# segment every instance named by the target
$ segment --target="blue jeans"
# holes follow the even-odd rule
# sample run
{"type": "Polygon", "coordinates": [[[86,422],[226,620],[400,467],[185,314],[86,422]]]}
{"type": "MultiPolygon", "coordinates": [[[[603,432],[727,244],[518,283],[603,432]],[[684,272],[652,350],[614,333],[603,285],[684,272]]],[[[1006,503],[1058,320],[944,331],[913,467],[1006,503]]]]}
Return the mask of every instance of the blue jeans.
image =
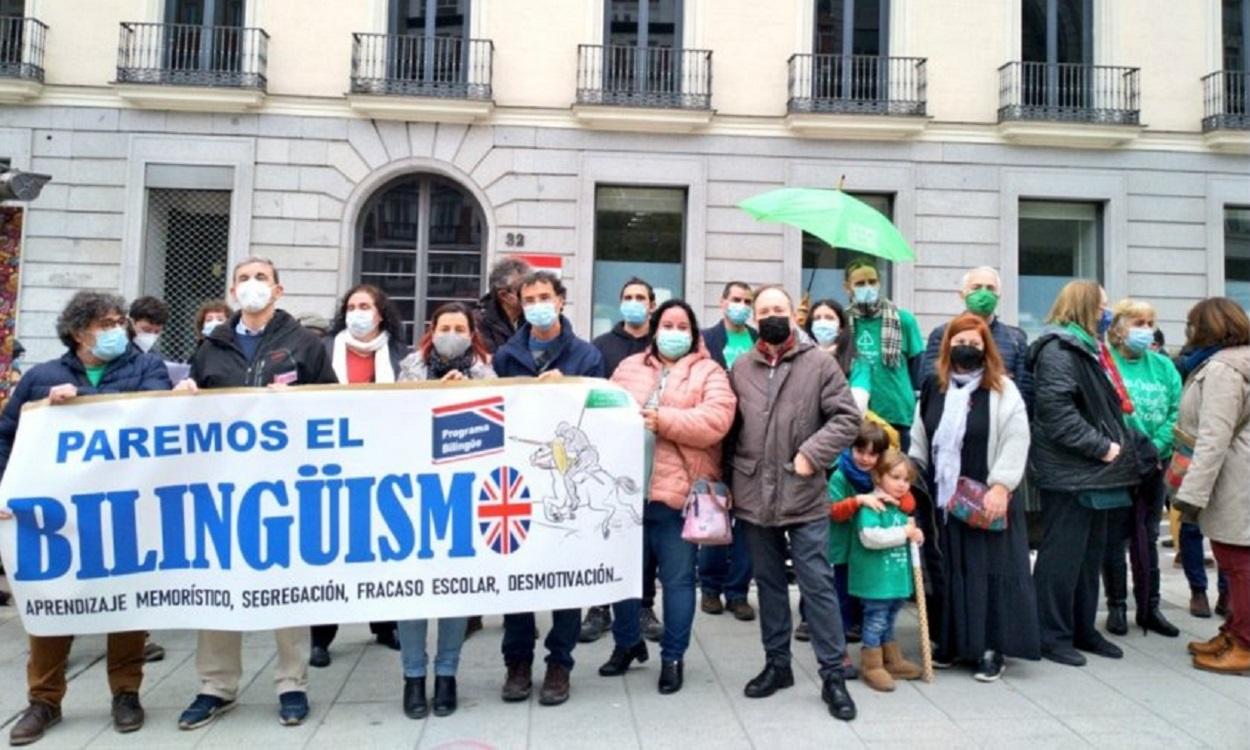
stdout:
{"type": "MultiPolygon", "coordinates": [[[[1204,538],[1198,525],[1190,523],[1181,523],[1179,538],[1179,551],[1183,569],[1191,590],[1206,592],[1208,587],[1208,579],[1205,567],[1205,556],[1203,544],[1204,538]]],[[[1217,577],[1217,588],[1220,593],[1226,593],[1228,585],[1224,573],[1220,570],[1217,577]]]]}
{"type": "MultiPolygon", "coordinates": [[[[399,621],[396,628],[401,647],[401,656],[405,678],[420,678],[426,676],[428,660],[426,642],[429,619],[399,621]]],[[[467,617],[454,617],[437,619],[437,644],[434,665],[435,676],[456,676],[461,650],[465,637],[467,617]]]]}
{"type": "Polygon", "coordinates": [[[904,600],[900,599],[879,600],[875,599],[861,599],[863,610],[862,642],[865,647],[872,648],[879,648],[883,644],[895,641],[894,627],[897,615],[901,608],[904,600]]]}
{"type": "Polygon", "coordinates": [[[746,601],[752,574],[752,566],[745,533],[735,529],[732,545],[718,546],[705,546],[698,549],[698,570],[700,586],[703,594],[719,596],[723,594],[727,602],[746,601]]]}
{"type": "MultiPolygon", "coordinates": [[[[661,658],[666,661],[682,661],[690,641],[695,611],[695,569],[698,547],[681,539],[683,523],[681,512],[658,502],[647,502],[644,512],[643,544],[657,560],[662,593],[664,632],[661,641],[661,658]]],[[[641,599],[630,599],[613,604],[614,619],[612,629],[615,645],[627,649],[643,639],[639,619],[641,599]]]]}

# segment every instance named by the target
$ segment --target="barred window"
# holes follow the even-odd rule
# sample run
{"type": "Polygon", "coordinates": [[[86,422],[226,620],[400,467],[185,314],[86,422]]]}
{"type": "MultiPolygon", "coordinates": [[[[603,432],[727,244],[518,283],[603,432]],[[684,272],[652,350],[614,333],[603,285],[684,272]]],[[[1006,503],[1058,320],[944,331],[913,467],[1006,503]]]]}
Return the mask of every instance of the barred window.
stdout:
{"type": "Polygon", "coordinates": [[[203,301],[223,298],[226,292],[231,191],[214,190],[149,188],[147,192],[147,218],[144,241],[144,261],[142,277],[142,294],[162,298],[171,307],[171,319],[160,340],[160,353],[168,359],[187,361],[194,351],[197,341],[193,318],[197,308],[203,301]]]}

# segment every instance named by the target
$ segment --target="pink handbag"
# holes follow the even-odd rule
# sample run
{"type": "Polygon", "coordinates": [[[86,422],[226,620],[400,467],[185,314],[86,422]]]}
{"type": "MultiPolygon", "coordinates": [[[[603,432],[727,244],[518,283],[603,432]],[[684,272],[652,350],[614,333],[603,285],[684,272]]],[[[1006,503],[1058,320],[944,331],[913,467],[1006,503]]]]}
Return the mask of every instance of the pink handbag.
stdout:
{"type": "Polygon", "coordinates": [[[723,546],[732,544],[733,540],[731,515],[732,499],[729,489],[724,483],[700,479],[693,482],[683,510],[684,522],[682,532],[682,540],[693,544],[711,546],[723,546]]]}

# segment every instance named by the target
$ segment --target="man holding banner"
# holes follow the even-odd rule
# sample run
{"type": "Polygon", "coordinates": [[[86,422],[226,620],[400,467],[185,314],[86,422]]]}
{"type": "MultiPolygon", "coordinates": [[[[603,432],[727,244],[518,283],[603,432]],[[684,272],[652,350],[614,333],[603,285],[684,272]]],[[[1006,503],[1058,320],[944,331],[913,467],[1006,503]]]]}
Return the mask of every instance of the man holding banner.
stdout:
{"type": "MultiPolygon", "coordinates": [[[[80,395],[168,390],[171,386],[166,367],[157,356],[144,353],[128,341],[125,300],[116,295],[81,291],[73,297],[57,319],[57,334],[68,350],[60,359],[40,364],[25,374],[0,417],[0,478],[7,469],[24,404],[47,398],[52,405],[66,403],[80,395]]],[[[61,702],[66,692],[66,667],[74,636],[31,636],[27,676],[30,703],[10,732],[10,744],[17,747],[41,740],[46,730],[61,720],[61,702]]],[[[108,633],[107,648],[107,672],[113,696],[112,717],[115,730],[124,734],[142,728],[145,715],[138,694],[143,675],[145,631],[108,633]]],[[[13,519],[7,509],[0,509],[0,521],[13,519]]]]}
{"type": "MultiPolygon", "coordinates": [[[[500,377],[536,377],[540,379],[564,376],[604,377],[603,357],[591,344],[575,336],[571,324],[562,314],[566,291],[558,277],[544,270],[525,275],[517,284],[526,322],[496,354],[492,366],[500,377]]],[[[554,610],[552,628],[545,641],[548,651],[547,668],[540,693],[541,705],[559,705],[568,700],[573,651],[580,631],[580,609],[554,610]]],[[[532,665],[536,635],[534,612],[505,614],[502,650],[508,672],[501,696],[506,702],[527,701],[532,691],[532,665]]],[[[575,473],[585,470],[583,452],[565,457],[573,467],[564,475],[571,499],[576,497],[575,473]]],[[[578,426],[561,424],[559,430],[569,446],[585,439],[578,426]]]]}
{"type": "MultiPolygon", "coordinates": [[[[190,377],[179,384],[178,390],[254,387],[280,388],[290,385],[338,383],[324,346],[314,333],[306,330],[291,316],[275,307],[282,294],[278,272],[271,260],[249,256],[233,268],[231,292],[241,308],[226,324],[218,326],[201,344],[192,360],[190,377]]],[[[190,730],[204,726],[234,705],[242,672],[241,632],[201,630],[198,635],[196,666],[201,682],[201,691],[179,718],[179,729],[190,730]]],[[[279,723],[288,726],[300,725],[310,712],[306,692],[310,639],[308,627],[290,627],[274,630],[278,656],[274,674],[279,698],[279,723]]]]}

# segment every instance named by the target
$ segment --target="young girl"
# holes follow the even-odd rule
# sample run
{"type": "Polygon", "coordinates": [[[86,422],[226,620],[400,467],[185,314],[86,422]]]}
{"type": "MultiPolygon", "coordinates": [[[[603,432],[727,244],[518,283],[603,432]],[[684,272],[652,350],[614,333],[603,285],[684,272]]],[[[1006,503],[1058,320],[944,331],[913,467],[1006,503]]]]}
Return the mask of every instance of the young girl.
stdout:
{"type": "Polygon", "coordinates": [[[894,679],[917,679],[921,673],[920,668],[904,658],[894,636],[894,627],[897,614],[913,590],[909,543],[923,543],[923,534],[902,508],[904,504],[914,508],[910,487],[915,478],[915,471],[909,460],[899,451],[890,448],[881,456],[872,472],[877,497],[884,505],[879,511],[864,502],[855,514],[855,531],[849,553],[849,593],[862,599],[863,619],[861,661],[861,679],[873,689],[886,692],[894,690],[894,679]]]}

